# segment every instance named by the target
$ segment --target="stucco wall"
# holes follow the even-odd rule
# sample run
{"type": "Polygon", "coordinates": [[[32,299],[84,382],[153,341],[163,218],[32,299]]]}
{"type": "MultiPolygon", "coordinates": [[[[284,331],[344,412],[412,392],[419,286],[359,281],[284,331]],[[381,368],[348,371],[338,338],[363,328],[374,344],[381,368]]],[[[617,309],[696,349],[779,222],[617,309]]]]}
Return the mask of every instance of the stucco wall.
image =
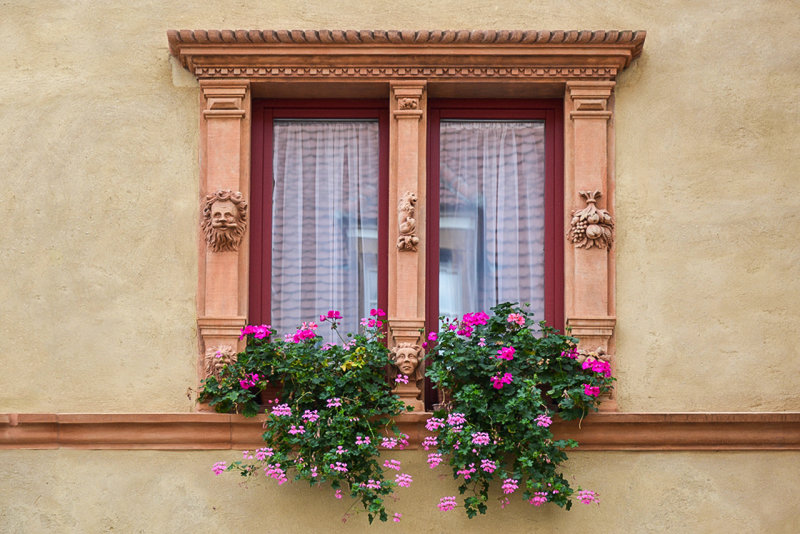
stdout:
{"type": "MultiPolygon", "coordinates": [[[[186,389],[195,382],[198,189],[198,90],[194,78],[169,59],[166,37],[168,28],[418,28],[647,29],[644,54],[619,77],[616,94],[617,336],[618,400],[622,411],[747,411],[800,410],[797,388],[800,311],[800,239],[794,229],[800,216],[797,188],[800,118],[796,88],[800,85],[800,7],[794,1],[639,2],[466,0],[388,2],[384,0],[215,1],[60,2],[42,0],[0,3],[0,171],[5,191],[0,238],[0,412],[192,411],[186,389]]],[[[0,483],[0,532],[201,532],[243,530],[274,532],[362,531],[362,517],[341,525],[346,504],[302,487],[240,489],[234,476],[214,478],[208,467],[217,459],[233,459],[237,453],[70,451],[3,451],[5,474],[0,483]]],[[[403,498],[402,532],[522,532],[540,527],[562,532],[720,532],[734,524],[739,532],[798,532],[800,517],[792,503],[800,462],[797,453],[581,453],[570,462],[581,484],[601,491],[603,505],[568,513],[519,505],[468,523],[453,511],[443,523],[433,505],[453,487],[418,465],[419,481],[403,498]]],[[[408,462],[420,462],[422,455],[408,452],[408,462]]]]}
{"type": "Polygon", "coordinates": [[[795,91],[800,81],[800,25],[791,23],[800,13],[796,2],[727,2],[714,8],[697,3],[581,2],[439,2],[354,2],[326,1],[309,2],[146,2],[91,5],[69,2],[5,3],[0,18],[0,122],[0,172],[7,188],[0,260],[4,373],[0,390],[0,411],[191,411],[185,389],[194,383],[198,147],[197,88],[193,77],[169,59],[165,33],[167,28],[564,28],[647,29],[648,35],[642,57],[620,76],[617,92],[617,271],[619,404],[623,411],[800,409],[796,388],[800,311],[800,237],[791,229],[798,216],[795,187],[800,119],[795,91]]]}
{"type": "Polygon", "coordinates": [[[280,486],[263,478],[245,488],[239,486],[241,477],[228,473],[215,478],[210,468],[213,462],[237,453],[130,451],[16,451],[5,454],[4,478],[0,484],[0,496],[14,488],[14,499],[5,499],[0,511],[0,531],[18,533],[59,532],[110,532],[143,533],[188,532],[199,534],[217,532],[310,533],[362,532],[435,533],[557,532],[634,533],[666,532],[685,533],[749,533],[794,534],[800,530],[800,509],[790,503],[800,471],[800,453],[777,453],[767,456],[747,455],[747,462],[737,453],[574,453],[569,466],[580,484],[601,491],[601,505],[576,504],[569,513],[553,506],[536,508],[516,498],[503,510],[493,496],[488,515],[469,520],[460,508],[444,514],[435,507],[440,497],[454,494],[454,484],[442,466],[431,472],[424,463],[424,456],[415,452],[393,453],[416,478],[411,488],[398,490],[399,500],[390,506],[404,515],[400,522],[370,527],[363,514],[341,522],[352,501],[335,499],[330,488],[309,490],[305,483],[280,486]]]}

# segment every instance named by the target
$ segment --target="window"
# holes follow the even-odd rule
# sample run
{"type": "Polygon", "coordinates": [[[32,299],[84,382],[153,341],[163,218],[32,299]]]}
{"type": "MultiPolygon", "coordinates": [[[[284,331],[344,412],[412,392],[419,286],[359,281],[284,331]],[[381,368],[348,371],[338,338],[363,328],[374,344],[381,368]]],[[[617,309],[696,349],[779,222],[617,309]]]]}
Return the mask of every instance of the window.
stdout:
{"type": "Polygon", "coordinates": [[[265,100],[254,103],[252,177],[252,208],[249,321],[253,323],[271,323],[278,331],[285,332],[329,309],[338,309],[344,314],[344,331],[356,331],[359,317],[365,317],[371,308],[386,306],[386,205],[386,200],[388,134],[386,124],[388,117],[385,101],[299,101],[265,100]]]}
{"type": "Polygon", "coordinates": [[[427,322],[429,329],[435,329],[438,315],[459,316],[466,312],[486,310],[503,301],[529,303],[538,317],[559,328],[563,327],[563,261],[562,219],[563,177],[562,159],[556,156],[562,148],[561,100],[433,100],[429,102],[428,155],[428,211],[427,322]]]}
{"type": "MultiPolygon", "coordinates": [[[[545,204],[557,208],[545,213],[545,238],[562,239],[553,250],[563,250],[563,267],[545,255],[544,307],[546,319],[557,323],[560,316],[581,341],[581,347],[614,353],[615,306],[613,228],[614,202],[614,91],[617,75],[642,53],[645,37],[643,31],[421,31],[263,30],[239,31],[169,30],[170,52],[199,79],[201,93],[200,198],[217,191],[235,191],[264,207],[264,192],[251,177],[251,133],[255,136],[252,147],[264,142],[263,133],[251,131],[251,121],[259,111],[252,98],[379,98],[388,103],[388,184],[379,202],[385,202],[386,232],[388,243],[378,242],[378,261],[387,256],[387,282],[378,282],[380,300],[383,286],[393,290],[385,293],[390,344],[419,341],[419,333],[432,313],[425,287],[439,283],[438,257],[435,276],[430,276],[430,238],[439,239],[439,217],[435,217],[436,233],[427,236],[432,221],[425,209],[403,214],[406,228],[415,227],[418,235],[400,237],[422,245],[417,250],[397,249],[394,242],[398,237],[398,199],[419,197],[420,207],[427,203],[426,138],[429,99],[435,113],[437,98],[557,98],[564,106],[550,109],[564,130],[547,146],[549,118],[545,119],[545,164],[563,168],[563,205],[556,184],[551,191],[545,179],[545,204]],[[571,222],[571,213],[590,203],[608,211],[602,239],[573,239],[565,246],[564,224],[571,222]],[[563,287],[563,309],[557,302],[563,287]],[[554,195],[553,205],[547,200],[548,190],[554,195]]],[[[266,317],[271,296],[256,287],[272,264],[259,252],[261,264],[248,278],[251,246],[264,240],[252,224],[247,238],[230,250],[219,251],[200,237],[198,261],[198,329],[202,362],[204,354],[239,343],[239,331],[247,318],[266,317]]],[[[442,284],[460,284],[454,259],[468,250],[436,245],[434,252],[445,259],[442,284]]],[[[459,241],[457,223],[486,227],[487,212],[467,221],[456,218],[443,225],[450,241],[459,241]]],[[[448,120],[538,121],[537,117],[512,116],[444,117],[448,120]]],[[[265,169],[253,151],[253,178],[265,169]]],[[[454,301],[447,306],[464,307],[469,303],[454,301]]],[[[439,308],[438,289],[432,307],[439,308]]],[[[491,244],[484,238],[484,254],[491,244]]],[[[484,265],[484,273],[496,267],[484,265]]]]}

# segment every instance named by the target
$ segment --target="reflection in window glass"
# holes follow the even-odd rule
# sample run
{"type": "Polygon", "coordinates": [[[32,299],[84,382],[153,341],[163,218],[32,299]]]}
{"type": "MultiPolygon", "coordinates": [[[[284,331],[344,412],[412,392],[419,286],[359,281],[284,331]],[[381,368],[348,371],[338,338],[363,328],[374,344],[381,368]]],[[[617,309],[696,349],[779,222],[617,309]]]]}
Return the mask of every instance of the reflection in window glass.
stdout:
{"type": "MultiPolygon", "coordinates": [[[[345,317],[341,331],[357,331],[359,318],[368,314],[370,308],[377,307],[378,281],[378,208],[379,130],[377,121],[291,120],[276,120],[274,124],[272,250],[271,311],[272,325],[281,332],[293,331],[302,321],[313,320],[329,309],[339,309],[345,317]]],[[[320,334],[328,335],[328,328],[320,328],[320,334]]]]}
{"type": "Polygon", "coordinates": [[[544,194],[545,180],[544,121],[495,121],[441,120],[440,125],[440,233],[439,314],[451,317],[474,311],[487,311],[497,303],[506,301],[528,303],[538,319],[544,319],[544,194]]]}

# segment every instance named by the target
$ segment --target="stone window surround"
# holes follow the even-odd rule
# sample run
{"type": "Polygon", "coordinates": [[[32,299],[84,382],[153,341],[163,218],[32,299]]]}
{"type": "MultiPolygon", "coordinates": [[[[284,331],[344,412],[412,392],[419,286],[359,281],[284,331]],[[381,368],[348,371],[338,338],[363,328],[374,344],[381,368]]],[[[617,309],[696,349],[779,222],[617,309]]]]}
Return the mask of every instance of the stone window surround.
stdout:
{"type": "MultiPolygon", "coordinates": [[[[200,81],[200,201],[218,190],[240,191],[246,200],[250,193],[250,140],[251,99],[255,96],[387,97],[390,111],[389,207],[397,206],[399,197],[409,191],[418,195],[418,239],[425,243],[426,133],[427,97],[519,98],[563,97],[564,103],[564,228],[570,228],[573,212],[588,207],[590,197],[614,219],[614,89],[616,75],[642,53],[645,31],[262,31],[169,30],[170,52],[200,81]]],[[[581,340],[581,349],[601,349],[610,354],[613,369],[615,313],[613,241],[568,242],[564,248],[564,303],[566,323],[581,340]]],[[[205,355],[240,344],[239,331],[246,321],[248,290],[249,232],[236,250],[214,252],[199,231],[198,328],[200,343],[198,378],[205,378],[205,355]]],[[[417,342],[425,317],[425,246],[412,251],[389,247],[389,287],[388,316],[390,344],[417,342]]],[[[389,244],[398,241],[397,225],[390,225],[389,244]]],[[[612,397],[603,406],[614,411],[617,405],[612,397]]]]}

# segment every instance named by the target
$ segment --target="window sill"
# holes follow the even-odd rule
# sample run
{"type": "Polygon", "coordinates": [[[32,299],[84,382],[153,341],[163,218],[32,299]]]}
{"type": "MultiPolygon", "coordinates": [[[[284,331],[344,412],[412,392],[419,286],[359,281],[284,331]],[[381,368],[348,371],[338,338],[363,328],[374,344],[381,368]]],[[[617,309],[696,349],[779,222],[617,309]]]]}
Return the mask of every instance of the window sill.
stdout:
{"type": "MultiPolygon", "coordinates": [[[[193,450],[253,449],[261,445],[260,434],[266,417],[245,418],[239,415],[204,413],[51,414],[0,414],[0,449],[60,449],[193,450]]],[[[753,451],[800,450],[800,412],[694,412],[690,413],[596,413],[585,418],[579,426],[577,422],[555,422],[554,431],[558,439],[578,439],[581,451],[753,451]]],[[[425,433],[424,424],[430,413],[406,413],[397,420],[401,431],[409,435],[410,449],[417,450],[425,433]]]]}

